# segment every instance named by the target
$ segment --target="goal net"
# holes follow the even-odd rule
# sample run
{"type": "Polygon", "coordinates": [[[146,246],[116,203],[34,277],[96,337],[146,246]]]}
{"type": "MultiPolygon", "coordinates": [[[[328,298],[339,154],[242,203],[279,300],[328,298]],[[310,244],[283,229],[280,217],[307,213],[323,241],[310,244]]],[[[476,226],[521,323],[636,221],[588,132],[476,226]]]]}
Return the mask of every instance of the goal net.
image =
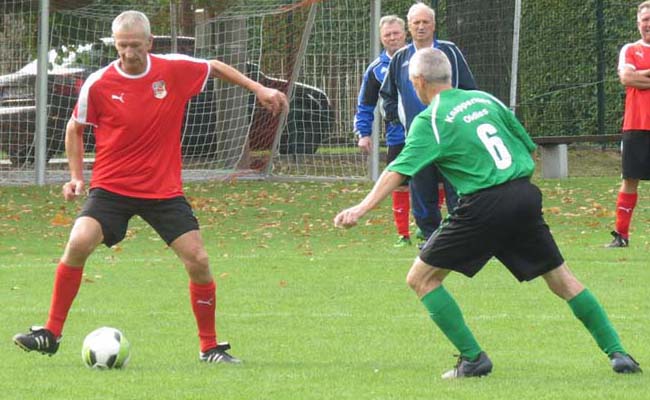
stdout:
{"type": "MultiPolygon", "coordinates": [[[[291,95],[288,115],[272,115],[261,106],[251,92],[218,79],[209,79],[204,91],[190,101],[186,109],[182,131],[182,151],[185,180],[206,179],[237,175],[269,176],[274,153],[285,155],[313,154],[331,131],[334,119],[330,99],[320,88],[296,81],[299,56],[305,55],[307,21],[315,17],[314,1],[224,1],[203,9],[180,9],[191,2],[164,4],[156,1],[138,2],[136,6],[128,2],[80,1],[55,3],[49,18],[50,25],[47,84],[48,89],[47,108],[46,181],[58,181],[67,179],[64,143],[65,127],[84,81],[89,74],[118,58],[111,37],[111,22],[121,11],[136,8],[149,16],[154,36],[152,54],[176,52],[206,59],[219,59],[234,67],[253,80],[291,95]]],[[[33,182],[35,153],[35,106],[37,9],[30,7],[31,1],[3,2],[5,23],[0,33],[0,49],[11,64],[2,65],[3,112],[8,112],[0,128],[0,164],[3,182],[33,182]],[[4,107],[11,94],[21,107],[4,107]],[[11,45],[14,37],[26,37],[25,41],[11,45]]],[[[89,127],[85,137],[87,168],[92,166],[95,140],[89,127]]]]}

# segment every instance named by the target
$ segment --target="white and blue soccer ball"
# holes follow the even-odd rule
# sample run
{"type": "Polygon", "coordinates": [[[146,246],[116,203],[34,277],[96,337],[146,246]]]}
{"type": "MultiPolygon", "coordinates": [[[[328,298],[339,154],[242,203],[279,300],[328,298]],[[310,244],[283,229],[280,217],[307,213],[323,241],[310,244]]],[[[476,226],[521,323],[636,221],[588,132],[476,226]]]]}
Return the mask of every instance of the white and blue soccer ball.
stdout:
{"type": "Polygon", "coordinates": [[[102,327],[93,331],[86,336],[83,342],[81,355],[84,363],[91,368],[103,369],[124,368],[128,363],[130,356],[130,343],[120,330],[110,327],[102,327]]]}

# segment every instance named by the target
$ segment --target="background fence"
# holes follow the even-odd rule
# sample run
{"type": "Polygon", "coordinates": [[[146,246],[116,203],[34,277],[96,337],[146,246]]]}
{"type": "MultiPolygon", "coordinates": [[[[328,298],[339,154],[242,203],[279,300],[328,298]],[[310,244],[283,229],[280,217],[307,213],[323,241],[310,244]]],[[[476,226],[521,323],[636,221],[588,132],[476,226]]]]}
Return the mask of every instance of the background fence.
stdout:
{"type": "MultiPolygon", "coordinates": [[[[368,157],[359,153],[351,128],[361,77],[371,58],[371,0],[323,0],[319,2],[276,0],[223,1],[201,12],[190,2],[72,0],[52,2],[50,18],[50,62],[48,85],[48,111],[46,182],[56,182],[67,179],[61,134],[84,74],[74,68],[97,68],[115,57],[109,45],[99,45],[102,38],[110,37],[110,21],[122,10],[136,8],[149,14],[154,34],[177,38],[177,51],[191,52],[201,57],[217,57],[235,65],[250,76],[285,90],[292,87],[295,95],[291,105],[298,111],[289,115],[283,128],[253,107],[247,93],[216,83],[188,109],[183,146],[186,179],[203,179],[241,173],[292,179],[339,178],[368,179],[368,157]],[[303,54],[300,47],[302,35],[309,35],[303,54]],[[309,11],[316,6],[313,26],[309,22],[309,11]],[[280,130],[280,140],[272,140],[280,130]]],[[[635,24],[637,1],[590,0],[578,3],[558,0],[521,0],[516,100],[511,91],[515,0],[478,0],[432,1],[437,11],[437,37],[455,42],[463,50],[480,88],[513,105],[519,118],[533,136],[611,134],[620,132],[624,90],[618,81],[616,70],[620,46],[640,38],[635,24]]],[[[36,1],[4,0],[3,5],[0,32],[0,183],[33,183],[35,174],[34,154],[34,79],[26,79],[35,69],[39,9],[36,1]]],[[[413,0],[384,0],[380,13],[405,15],[413,0]]],[[[88,160],[92,162],[92,136],[88,136],[88,160]]],[[[170,42],[160,50],[173,50],[170,42]]]]}

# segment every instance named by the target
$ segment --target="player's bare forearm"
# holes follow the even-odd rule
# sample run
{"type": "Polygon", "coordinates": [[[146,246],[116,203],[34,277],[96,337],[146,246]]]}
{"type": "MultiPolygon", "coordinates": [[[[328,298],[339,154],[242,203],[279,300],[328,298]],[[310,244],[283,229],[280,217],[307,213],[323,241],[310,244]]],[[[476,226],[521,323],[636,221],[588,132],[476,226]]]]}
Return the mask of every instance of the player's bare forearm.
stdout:
{"type": "Polygon", "coordinates": [[[73,119],[70,119],[66,127],[65,144],[66,153],[68,160],[69,168],[72,179],[83,179],[83,164],[84,146],[83,139],[84,125],[77,122],[73,119]]]}
{"type": "Polygon", "coordinates": [[[360,219],[394,191],[398,187],[403,183],[405,177],[398,173],[385,170],[366,197],[357,205],[341,211],[334,219],[334,226],[348,228],[356,225],[360,219]]]}
{"type": "Polygon", "coordinates": [[[71,178],[63,187],[63,195],[66,200],[71,200],[82,193],[84,184],[83,179],[83,166],[84,146],[83,139],[84,125],[77,122],[71,118],[66,127],[65,146],[71,178]]]}
{"type": "Polygon", "coordinates": [[[265,108],[275,115],[283,111],[288,111],[288,101],[286,95],[278,90],[266,87],[259,83],[249,78],[233,67],[218,60],[209,60],[210,68],[210,77],[220,79],[239,86],[253,92],[256,96],[259,103],[265,108]]]}

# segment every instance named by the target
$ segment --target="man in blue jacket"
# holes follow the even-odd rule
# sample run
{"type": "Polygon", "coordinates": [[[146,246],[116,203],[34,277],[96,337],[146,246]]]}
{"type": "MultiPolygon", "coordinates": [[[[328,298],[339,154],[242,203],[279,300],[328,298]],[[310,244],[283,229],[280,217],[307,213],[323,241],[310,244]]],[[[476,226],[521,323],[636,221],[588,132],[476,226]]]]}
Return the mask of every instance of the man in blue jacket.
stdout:
{"type": "MultiPolygon", "coordinates": [[[[381,18],[379,24],[380,40],[384,49],[381,53],[367,68],[363,76],[363,80],[358,98],[358,103],[354,121],[354,130],[358,138],[358,146],[364,152],[369,153],[372,148],[371,136],[375,109],[379,100],[379,90],[388,70],[389,63],[394,53],[406,45],[405,21],[394,15],[389,15],[381,18]]],[[[410,205],[408,185],[404,184],[392,192],[392,203],[393,215],[399,238],[394,247],[403,247],[411,244],[409,228],[410,205]]],[[[405,142],[405,134],[403,125],[398,121],[386,122],[385,127],[386,131],[387,163],[392,162],[402,150],[405,142]]]]}
{"type": "MultiPolygon", "coordinates": [[[[407,15],[408,27],[412,37],[412,43],[397,52],[391,61],[388,73],[380,90],[386,121],[401,121],[408,132],[411,122],[426,107],[419,99],[408,76],[409,61],[417,49],[431,47],[441,50],[448,58],[452,67],[452,87],[468,90],[477,89],[477,85],[466,61],[459,48],[452,42],[435,39],[435,13],[433,9],[422,3],[415,3],[409,10],[407,15]]],[[[410,183],[412,211],[417,225],[424,238],[428,239],[433,232],[440,225],[441,217],[438,200],[438,182],[444,182],[448,211],[452,212],[456,205],[458,197],[453,187],[441,177],[436,167],[432,164],[419,172],[411,178],[410,183]]]]}

